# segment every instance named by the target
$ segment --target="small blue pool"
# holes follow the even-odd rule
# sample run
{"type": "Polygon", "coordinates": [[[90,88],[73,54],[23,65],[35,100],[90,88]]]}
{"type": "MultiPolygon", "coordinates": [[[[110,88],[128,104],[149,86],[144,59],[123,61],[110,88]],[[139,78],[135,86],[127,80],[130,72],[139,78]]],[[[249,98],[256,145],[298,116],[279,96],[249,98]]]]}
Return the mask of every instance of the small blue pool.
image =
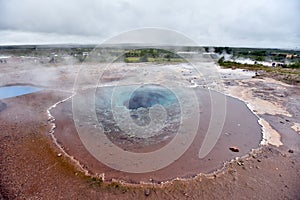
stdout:
{"type": "Polygon", "coordinates": [[[8,86],[0,87],[0,99],[10,98],[32,93],[37,92],[43,90],[42,88],[39,88],[31,86],[24,86],[21,85],[17,86],[8,86]]]}

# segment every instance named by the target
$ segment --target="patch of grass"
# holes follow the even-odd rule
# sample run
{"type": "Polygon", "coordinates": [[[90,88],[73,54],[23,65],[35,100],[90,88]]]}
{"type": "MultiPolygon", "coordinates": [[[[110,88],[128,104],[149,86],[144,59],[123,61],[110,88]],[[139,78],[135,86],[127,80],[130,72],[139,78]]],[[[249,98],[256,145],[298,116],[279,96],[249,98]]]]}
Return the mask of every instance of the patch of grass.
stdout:
{"type": "Polygon", "coordinates": [[[127,57],[126,59],[125,57],[125,62],[130,63],[135,63],[140,62],[140,57],[127,57]]]}
{"type": "Polygon", "coordinates": [[[182,58],[156,58],[148,57],[147,60],[142,60],[141,57],[127,57],[129,58],[125,58],[125,62],[128,63],[138,63],[149,62],[164,63],[168,62],[168,63],[172,62],[176,63],[185,62],[187,61],[182,58]]]}
{"type": "Polygon", "coordinates": [[[103,186],[104,183],[102,179],[101,178],[91,177],[87,177],[87,180],[91,186],[94,186],[99,187],[103,186]]]}
{"type": "Polygon", "coordinates": [[[123,193],[127,192],[130,188],[129,186],[124,185],[121,183],[113,181],[114,182],[105,182],[100,178],[90,176],[86,176],[86,179],[90,186],[92,187],[96,187],[110,192],[119,193],[123,193]]]}
{"type": "Polygon", "coordinates": [[[130,188],[128,186],[124,185],[121,183],[116,182],[112,182],[110,183],[106,183],[101,186],[108,191],[116,193],[124,193],[128,191],[129,191],[130,188]]]}
{"type": "Polygon", "coordinates": [[[178,55],[171,51],[160,49],[156,49],[149,48],[145,49],[135,49],[127,50],[127,51],[124,56],[124,61],[128,63],[133,63],[152,62],[164,63],[167,62],[186,62],[185,59],[182,58],[178,55]]]}

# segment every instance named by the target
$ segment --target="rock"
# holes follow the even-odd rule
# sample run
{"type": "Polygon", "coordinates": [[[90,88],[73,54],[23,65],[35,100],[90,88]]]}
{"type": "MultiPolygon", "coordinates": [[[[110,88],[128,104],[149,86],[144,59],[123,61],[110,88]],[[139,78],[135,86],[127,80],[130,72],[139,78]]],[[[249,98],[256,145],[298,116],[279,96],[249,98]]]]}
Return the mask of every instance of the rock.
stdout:
{"type": "Polygon", "coordinates": [[[184,192],[184,196],[189,197],[189,195],[188,194],[184,192]]]}
{"type": "Polygon", "coordinates": [[[228,148],[233,152],[239,152],[239,148],[235,147],[236,146],[232,146],[228,148]]]}
{"type": "Polygon", "coordinates": [[[60,153],[58,153],[57,156],[60,157],[63,155],[60,153]]]}
{"type": "Polygon", "coordinates": [[[144,194],[145,192],[145,196],[149,196],[151,192],[149,188],[145,189],[144,194]]]}
{"type": "Polygon", "coordinates": [[[244,165],[245,164],[241,161],[239,161],[236,163],[240,166],[244,165]]]}
{"type": "Polygon", "coordinates": [[[289,153],[293,153],[295,152],[291,149],[289,149],[288,151],[289,153]]]}
{"type": "Polygon", "coordinates": [[[261,162],[261,160],[259,159],[257,159],[257,162],[261,162]]]}

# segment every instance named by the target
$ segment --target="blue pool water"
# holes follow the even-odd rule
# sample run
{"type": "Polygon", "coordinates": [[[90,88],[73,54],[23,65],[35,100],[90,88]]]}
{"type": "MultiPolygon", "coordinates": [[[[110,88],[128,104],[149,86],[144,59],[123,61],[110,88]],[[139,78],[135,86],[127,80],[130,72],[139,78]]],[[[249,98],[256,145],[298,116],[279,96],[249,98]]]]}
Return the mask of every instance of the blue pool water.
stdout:
{"type": "Polygon", "coordinates": [[[36,92],[43,90],[43,89],[35,87],[29,86],[3,86],[5,87],[0,87],[0,99],[2,99],[14,97],[19,96],[36,92]]]}
{"type": "Polygon", "coordinates": [[[178,103],[178,101],[175,95],[168,89],[163,87],[150,85],[146,85],[146,86],[141,87],[134,91],[132,95],[129,97],[128,108],[131,109],[136,109],[141,107],[146,108],[154,106],[154,105],[159,104],[163,106],[172,105],[170,104],[178,103]]]}
{"type": "Polygon", "coordinates": [[[118,100],[115,102],[117,106],[125,106],[129,109],[136,109],[142,107],[144,108],[148,108],[153,106],[157,104],[159,104],[163,106],[168,106],[179,102],[177,98],[173,92],[166,88],[161,86],[155,85],[145,85],[138,88],[132,93],[132,86],[123,86],[119,87],[119,89],[115,97],[118,100]]]}

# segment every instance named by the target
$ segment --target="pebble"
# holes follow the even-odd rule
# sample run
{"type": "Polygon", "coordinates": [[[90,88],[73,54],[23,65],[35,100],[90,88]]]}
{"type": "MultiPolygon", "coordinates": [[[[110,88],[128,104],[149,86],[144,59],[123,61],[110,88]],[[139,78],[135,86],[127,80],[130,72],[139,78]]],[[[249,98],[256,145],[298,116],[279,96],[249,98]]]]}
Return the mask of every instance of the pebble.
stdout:
{"type": "Polygon", "coordinates": [[[288,150],[289,153],[293,153],[294,151],[291,149],[288,150]]]}
{"type": "Polygon", "coordinates": [[[144,191],[145,195],[145,196],[149,196],[150,194],[150,189],[149,188],[145,189],[145,193],[144,191]]]}
{"type": "Polygon", "coordinates": [[[233,152],[239,152],[239,148],[235,147],[236,146],[232,146],[228,148],[233,152]]]}
{"type": "Polygon", "coordinates": [[[242,162],[238,162],[236,163],[240,166],[244,165],[244,163],[242,162]]]}
{"type": "Polygon", "coordinates": [[[295,162],[293,161],[290,162],[293,164],[295,164],[295,162]]]}

